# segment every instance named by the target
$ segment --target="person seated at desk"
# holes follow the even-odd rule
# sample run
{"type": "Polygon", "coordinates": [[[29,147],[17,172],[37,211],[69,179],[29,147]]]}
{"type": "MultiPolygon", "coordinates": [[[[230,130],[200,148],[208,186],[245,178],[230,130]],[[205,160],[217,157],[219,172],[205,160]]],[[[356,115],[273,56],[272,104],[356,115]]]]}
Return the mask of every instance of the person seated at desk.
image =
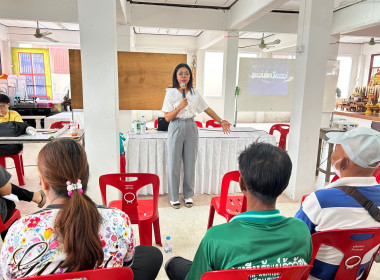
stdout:
{"type": "MultiPolygon", "coordinates": [[[[380,162],[380,133],[370,128],[359,127],[346,132],[330,132],[326,134],[327,142],[336,144],[335,149],[331,156],[332,165],[340,179],[326,186],[324,189],[318,190],[306,197],[295,217],[303,220],[308,227],[311,234],[322,231],[340,229],[373,228],[380,227],[380,223],[373,218],[366,209],[357,202],[354,198],[338,187],[350,186],[366,197],[374,202],[375,209],[380,206],[380,186],[372,174],[378,166],[380,162]]],[[[336,273],[343,256],[341,252],[336,249],[329,246],[323,245],[318,252],[309,279],[334,279],[336,273]]],[[[366,264],[375,251],[374,249],[372,253],[368,253],[362,261],[362,266],[359,270],[359,276],[363,271],[366,264]]]]}
{"type": "Polygon", "coordinates": [[[96,205],[86,194],[89,178],[89,167],[85,151],[82,145],[71,139],[61,138],[50,142],[41,149],[37,159],[37,164],[42,186],[51,204],[41,211],[27,215],[13,224],[9,229],[1,250],[0,260],[1,274],[5,280],[24,277],[87,270],[99,268],[130,266],[134,274],[134,279],[148,280],[156,278],[162,263],[162,253],[156,247],[148,246],[135,246],[134,236],[130,219],[125,213],[118,209],[96,205]]]}
{"type": "Polygon", "coordinates": [[[254,143],[239,155],[239,168],[241,175],[239,182],[242,191],[247,200],[247,212],[236,215],[230,222],[212,227],[208,230],[197,251],[193,262],[180,257],[175,257],[169,260],[164,267],[170,280],[186,279],[191,280],[200,279],[203,274],[208,271],[230,269],[259,268],[263,266],[283,266],[294,265],[294,259],[300,265],[306,265],[311,261],[312,251],[311,237],[307,227],[303,222],[295,218],[289,218],[282,216],[276,208],[276,199],[287,187],[291,173],[292,163],[287,153],[278,147],[265,143],[254,143]]]}
{"type": "MultiPolygon", "coordinates": [[[[10,104],[10,100],[8,96],[3,94],[0,94],[0,123],[6,122],[10,121],[23,122],[23,121],[19,113],[15,111],[11,110],[9,110],[10,104]]],[[[23,150],[23,145],[21,144],[0,144],[0,156],[12,154],[17,154],[23,150]]]]}
{"type": "MultiPolygon", "coordinates": [[[[30,202],[32,201],[37,204],[39,208],[42,208],[46,202],[46,195],[42,190],[37,192],[32,192],[10,183],[11,174],[5,169],[0,165],[0,217],[3,222],[7,221],[10,216],[15,208],[15,204],[13,201],[3,197],[11,194],[11,193],[17,196],[18,200],[21,200],[30,202]]],[[[1,232],[1,237],[4,241],[7,231],[8,230],[1,232]]]]}

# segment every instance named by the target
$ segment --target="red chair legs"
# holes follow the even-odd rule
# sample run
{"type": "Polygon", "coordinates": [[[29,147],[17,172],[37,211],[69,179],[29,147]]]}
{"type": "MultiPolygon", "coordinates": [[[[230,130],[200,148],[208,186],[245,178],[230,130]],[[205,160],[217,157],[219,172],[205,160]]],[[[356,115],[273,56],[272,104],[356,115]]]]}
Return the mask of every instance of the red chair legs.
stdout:
{"type": "Polygon", "coordinates": [[[139,225],[139,230],[140,244],[143,245],[148,246],[152,246],[152,223],[148,223],[140,222],[139,225]]]}
{"type": "Polygon", "coordinates": [[[143,245],[148,246],[152,246],[152,228],[154,228],[155,240],[156,244],[161,246],[162,247],[160,231],[159,223],[159,219],[158,218],[153,222],[153,226],[151,222],[147,222],[141,221],[139,224],[139,230],[140,244],[143,245]]]}
{"type": "Polygon", "coordinates": [[[157,218],[153,223],[153,227],[154,231],[155,239],[156,244],[161,246],[162,248],[162,245],[160,231],[159,218],[157,218]]]}
{"type": "Polygon", "coordinates": [[[209,216],[208,222],[208,226],[207,229],[208,229],[213,226],[214,215],[215,213],[215,209],[211,203],[210,207],[209,216]]]}
{"type": "Polygon", "coordinates": [[[6,157],[9,157],[13,159],[15,166],[19,184],[21,186],[25,185],[24,176],[23,158],[22,157],[23,152],[22,151],[17,154],[15,154],[0,156],[0,163],[5,169],[6,167],[6,157]]]}

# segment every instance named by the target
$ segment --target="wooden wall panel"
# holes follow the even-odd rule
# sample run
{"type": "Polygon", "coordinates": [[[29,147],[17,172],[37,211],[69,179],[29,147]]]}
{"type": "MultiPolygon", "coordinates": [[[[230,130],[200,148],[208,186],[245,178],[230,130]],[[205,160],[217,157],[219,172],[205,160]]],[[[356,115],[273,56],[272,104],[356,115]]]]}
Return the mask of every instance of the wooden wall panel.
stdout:
{"type": "Polygon", "coordinates": [[[70,73],[71,95],[71,105],[73,109],[83,109],[83,103],[82,84],[81,63],[81,59],[80,50],[74,49],[70,49],[69,52],[69,61],[70,73]]]}
{"type": "MultiPolygon", "coordinates": [[[[119,91],[119,109],[124,110],[161,110],[165,94],[165,88],[172,86],[172,75],[175,67],[180,63],[186,63],[187,58],[186,54],[170,54],[148,53],[126,52],[118,52],[118,69],[119,91]]],[[[73,108],[83,108],[81,69],[80,64],[80,50],[70,50],[70,70],[71,80],[72,100],[73,108]]]]}

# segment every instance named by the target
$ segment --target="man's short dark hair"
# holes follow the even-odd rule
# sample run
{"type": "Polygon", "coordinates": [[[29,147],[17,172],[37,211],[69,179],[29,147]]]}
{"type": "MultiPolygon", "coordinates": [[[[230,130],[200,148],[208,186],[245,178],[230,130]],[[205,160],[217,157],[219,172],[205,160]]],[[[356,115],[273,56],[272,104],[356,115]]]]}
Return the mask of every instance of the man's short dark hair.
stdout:
{"type": "Polygon", "coordinates": [[[283,150],[270,144],[264,143],[253,143],[241,153],[238,160],[240,173],[250,193],[260,200],[264,204],[268,205],[275,202],[277,198],[286,188],[289,182],[292,168],[292,164],[289,155],[283,150]]]}
{"type": "Polygon", "coordinates": [[[0,103],[4,103],[9,104],[10,102],[10,100],[8,96],[4,94],[0,94],[0,103]]]}

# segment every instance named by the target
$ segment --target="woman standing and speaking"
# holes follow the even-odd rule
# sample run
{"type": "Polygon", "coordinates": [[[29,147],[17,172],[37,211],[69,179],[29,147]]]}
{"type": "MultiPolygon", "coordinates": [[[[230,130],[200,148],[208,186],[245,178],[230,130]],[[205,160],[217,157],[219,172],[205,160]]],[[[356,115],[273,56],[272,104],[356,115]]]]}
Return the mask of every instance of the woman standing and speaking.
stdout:
{"type": "Polygon", "coordinates": [[[179,64],[175,69],[173,73],[172,84],[172,88],[167,88],[162,110],[164,113],[166,121],[171,122],[168,129],[167,150],[168,196],[171,206],[176,209],[180,208],[179,195],[180,173],[181,161],[183,160],[184,171],[183,190],[186,207],[192,207],[193,203],[192,196],[194,195],[195,165],[198,147],[198,130],[193,118],[198,113],[205,112],[213,119],[221,124],[224,133],[230,133],[230,123],[220,118],[206,103],[198,91],[192,87],[193,81],[192,73],[190,67],[186,64],[179,64]]]}

